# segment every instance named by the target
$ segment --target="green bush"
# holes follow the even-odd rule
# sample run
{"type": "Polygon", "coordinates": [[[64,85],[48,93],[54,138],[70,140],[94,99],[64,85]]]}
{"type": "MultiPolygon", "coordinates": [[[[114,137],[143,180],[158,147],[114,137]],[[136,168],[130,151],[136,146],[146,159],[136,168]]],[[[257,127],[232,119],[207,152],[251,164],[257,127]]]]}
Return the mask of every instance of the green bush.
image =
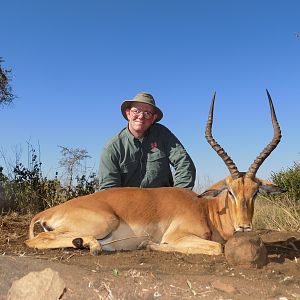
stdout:
{"type": "Polygon", "coordinates": [[[95,174],[88,176],[76,176],[76,185],[64,187],[57,178],[57,172],[54,179],[48,179],[42,175],[41,167],[42,163],[38,161],[37,156],[33,149],[31,152],[31,158],[30,167],[26,167],[21,163],[17,163],[13,170],[11,178],[10,178],[3,173],[3,167],[0,166],[0,213],[11,211],[23,214],[30,213],[34,213],[45,209],[64,202],[75,197],[93,193],[98,189],[98,180],[95,174]]]}
{"type": "Polygon", "coordinates": [[[61,189],[58,179],[50,180],[42,176],[41,167],[41,163],[37,161],[37,156],[33,150],[31,158],[30,168],[25,167],[22,163],[17,163],[13,170],[12,179],[3,174],[3,168],[1,168],[0,183],[1,188],[0,197],[0,206],[2,211],[13,211],[21,213],[36,212],[51,206],[58,202],[60,187],[61,189]]]}
{"type": "Polygon", "coordinates": [[[76,184],[71,190],[71,192],[69,196],[69,199],[81,196],[86,195],[93,193],[97,190],[98,190],[99,184],[98,178],[97,178],[95,173],[90,174],[92,175],[86,176],[87,175],[77,176],[76,179],[76,184]]]}
{"type": "Polygon", "coordinates": [[[277,185],[286,189],[287,190],[287,194],[290,198],[295,199],[296,202],[300,203],[300,164],[295,162],[293,166],[286,169],[284,169],[276,173],[274,172],[271,174],[271,178],[273,182],[277,185]]]}

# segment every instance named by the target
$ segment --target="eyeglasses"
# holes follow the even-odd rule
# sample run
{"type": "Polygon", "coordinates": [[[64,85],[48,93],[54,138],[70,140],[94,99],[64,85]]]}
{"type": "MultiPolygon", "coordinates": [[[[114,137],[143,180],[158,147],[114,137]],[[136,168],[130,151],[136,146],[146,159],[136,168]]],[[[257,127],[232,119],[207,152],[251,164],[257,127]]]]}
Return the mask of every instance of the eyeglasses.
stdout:
{"type": "Polygon", "coordinates": [[[130,110],[134,116],[137,116],[141,114],[142,113],[144,118],[148,120],[149,119],[153,117],[154,113],[153,113],[149,111],[144,111],[138,108],[131,108],[130,110]]]}

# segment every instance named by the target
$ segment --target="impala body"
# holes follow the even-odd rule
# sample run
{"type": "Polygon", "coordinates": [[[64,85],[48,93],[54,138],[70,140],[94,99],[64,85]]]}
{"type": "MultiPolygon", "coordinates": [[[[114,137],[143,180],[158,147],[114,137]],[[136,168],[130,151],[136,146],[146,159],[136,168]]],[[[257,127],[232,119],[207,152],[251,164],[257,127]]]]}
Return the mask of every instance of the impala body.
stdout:
{"type": "Polygon", "coordinates": [[[92,255],[97,255],[103,250],[131,250],[145,247],[160,251],[176,251],[186,253],[200,253],[216,255],[222,253],[222,244],[227,240],[237,231],[252,231],[252,222],[254,207],[254,202],[258,192],[263,191],[270,193],[281,193],[281,189],[270,182],[259,179],[255,175],[259,167],[280,141],[281,135],[270,95],[268,94],[274,132],[274,136],[270,144],[264,149],[245,173],[239,172],[233,161],[213,138],[211,133],[215,95],[212,102],[206,129],[206,139],[213,148],[224,161],[231,175],[213,185],[203,193],[199,195],[187,189],[179,188],[114,188],[70,200],[62,204],[39,213],[31,221],[29,232],[29,239],[25,242],[27,246],[40,249],[72,247],[78,248],[88,247],[92,255]],[[34,227],[36,223],[40,224],[45,231],[34,236],[34,227]]]}

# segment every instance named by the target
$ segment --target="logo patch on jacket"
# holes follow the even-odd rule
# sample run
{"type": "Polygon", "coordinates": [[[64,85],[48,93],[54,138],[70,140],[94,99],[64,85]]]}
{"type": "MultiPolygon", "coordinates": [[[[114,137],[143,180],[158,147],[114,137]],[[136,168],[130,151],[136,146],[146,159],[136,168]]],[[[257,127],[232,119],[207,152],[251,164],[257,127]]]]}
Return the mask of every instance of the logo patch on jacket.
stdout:
{"type": "Polygon", "coordinates": [[[157,142],[154,142],[150,144],[151,150],[152,151],[156,151],[154,150],[158,149],[158,145],[157,142]]]}

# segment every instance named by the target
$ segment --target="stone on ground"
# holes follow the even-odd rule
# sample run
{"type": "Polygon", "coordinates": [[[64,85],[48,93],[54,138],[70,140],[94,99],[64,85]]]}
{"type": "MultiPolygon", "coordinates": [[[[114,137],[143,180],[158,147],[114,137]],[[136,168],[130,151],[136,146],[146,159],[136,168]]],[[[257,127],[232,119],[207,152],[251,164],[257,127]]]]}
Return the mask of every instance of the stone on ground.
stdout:
{"type": "Polygon", "coordinates": [[[41,299],[54,300],[59,299],[65,291],[65,285],[63,281],[57,272],[49,268],[47,268],[40,272],[30,272],[25,276],[18,280],[14,281],[8,293],[7,298],[9,300],[37,300],[41,299]]]}
{"type": "Polygon", "coordinates": [[[267,251],[265,246],[263,242],[260,237],[251,235],[243,234],[236,234],[230,239],[226,242],[224,251],[226,259],[229,265],[247,268],[254,267],[260,268],[267,264],[267,251]]]}

